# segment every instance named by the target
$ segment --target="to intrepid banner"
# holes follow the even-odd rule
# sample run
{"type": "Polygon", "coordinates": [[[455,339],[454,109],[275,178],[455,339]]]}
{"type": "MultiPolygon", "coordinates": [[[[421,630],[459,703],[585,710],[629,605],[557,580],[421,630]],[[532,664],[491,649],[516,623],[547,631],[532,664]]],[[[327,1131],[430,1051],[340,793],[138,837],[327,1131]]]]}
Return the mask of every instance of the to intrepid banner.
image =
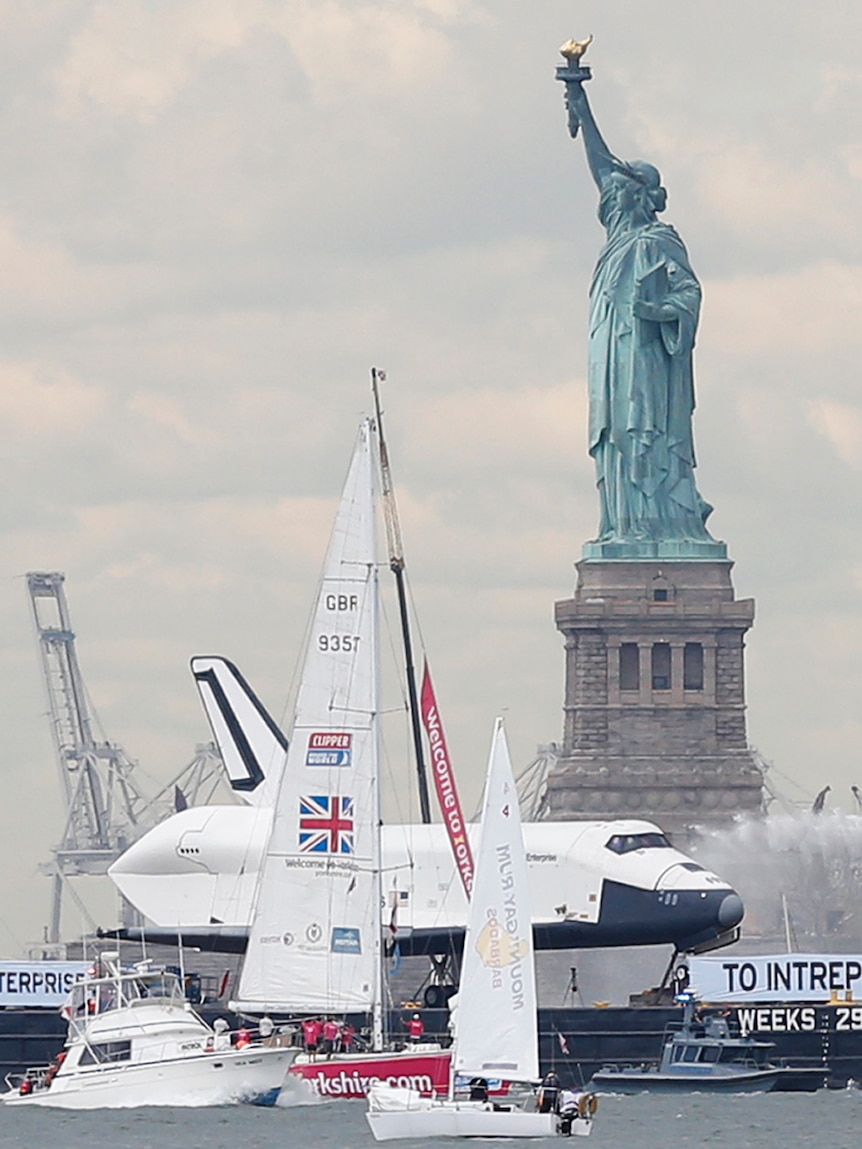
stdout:
{"type": "Polygon", "coordinates": [[[428,666],[426,661],[424,665],[421,692],[421,705],[422,717],[429,741],[433,774],[437,797],[458,869],[468,900],[472,889],[474,865],[461,806],[428,666]]]}
{"type": "Polygon", "coordinates": [[[788,953],[762,956],[708,957],[693,957],[688,959],[689,987],[704,1002],[802,1001],[825,1002],[839,997],[843,1000],[848,994],[855,998],[862,996],[862,954],[816,954],[788,953]]]}

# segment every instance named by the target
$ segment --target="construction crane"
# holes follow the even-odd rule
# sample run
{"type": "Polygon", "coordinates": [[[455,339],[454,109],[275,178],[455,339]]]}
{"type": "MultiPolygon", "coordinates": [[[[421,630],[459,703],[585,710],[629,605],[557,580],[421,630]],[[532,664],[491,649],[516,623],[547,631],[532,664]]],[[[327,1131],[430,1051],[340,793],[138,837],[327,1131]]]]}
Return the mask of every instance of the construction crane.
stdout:
{"type": "Polygon", "coordinates": [[[548,775],[557,764],[560,757],[560,748],[555,742],[538,746],[535,759],[516,776],[516,782],[523,819],[530,821],[538,821],[548,818],[547,792],[548,775]]]}
{"type": "MultiPolygon", "coordinates": [[[[193,804],[202,790],[210,797],[223,775],[222,762],[212,743],[199,746],[191,763],[153,799],[147,798],[136,782],[136,766],[120,745],[94,736],[94,721],[81,672],[64,587],[65,575],[55,572],[28,572],[26,578],[40,650],[52,736],[66,810],[65,823],[59,844],[54,848],[52,861],[41,868],[53,877],[52,907],[47,942],[60,942],[63,894],[70,876],[101,875],[136,838],[179,808],[193,804]]],[[[80,898],[68,887],[80,907],[80,898]]]]}
{"type": "MultiPolygon", "coordinates": [[[[548,815],[547,792],[548,776],[560,759],[560,747],[554,742],[537,746],[536,757],[515,776],[517,790],[522,817],[526,821],[533,822],[547,819],[548,815]]],[[[482,803],[481,797],[469,821],[479,822],[482,803]]]]}

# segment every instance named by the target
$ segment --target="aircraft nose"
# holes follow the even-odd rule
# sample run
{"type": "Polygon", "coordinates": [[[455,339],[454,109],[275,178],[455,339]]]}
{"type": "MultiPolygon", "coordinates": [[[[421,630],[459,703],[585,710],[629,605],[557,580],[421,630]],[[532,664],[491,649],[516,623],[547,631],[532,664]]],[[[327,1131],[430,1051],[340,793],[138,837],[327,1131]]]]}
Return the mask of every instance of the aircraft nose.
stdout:
{"type": "Polygon", "coordinates": [[[739,895],[735,891],[728,893],[719,904],[717,916],[719,924],[725,929],[730,929],[736,926],[742,919],[744,915],[744,905],[739,895]]]}

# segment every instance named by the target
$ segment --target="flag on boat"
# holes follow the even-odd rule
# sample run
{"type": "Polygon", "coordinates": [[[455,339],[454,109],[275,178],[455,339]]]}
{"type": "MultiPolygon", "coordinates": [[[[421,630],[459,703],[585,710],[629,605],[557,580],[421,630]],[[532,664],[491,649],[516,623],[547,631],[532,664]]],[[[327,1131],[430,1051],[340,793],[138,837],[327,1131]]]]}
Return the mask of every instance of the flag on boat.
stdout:
{"type": "Polygon", "coordinates": [[[353,834],[353,801],[351,797],[334,795],[336,796],[305,796],[300,799],[299,848],[301,852],[309,852],[333,854],[352,854],[354,849],[353,834]]]}
{"type": "Polygon", "coordinates": [[[421,692],[421,704],[422,718],[429,742],[433,775],[438,802],[446,828],[458,871],[468,899],[472,889],[474,864],[459,796],[427,661],[424,664],[421,692]]]}

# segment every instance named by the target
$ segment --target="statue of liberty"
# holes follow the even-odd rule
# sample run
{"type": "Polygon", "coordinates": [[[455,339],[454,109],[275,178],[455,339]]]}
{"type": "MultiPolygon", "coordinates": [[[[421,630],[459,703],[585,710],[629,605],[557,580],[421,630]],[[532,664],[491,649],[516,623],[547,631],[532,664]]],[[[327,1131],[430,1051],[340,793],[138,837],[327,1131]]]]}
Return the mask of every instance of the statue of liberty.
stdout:
{"type": "Polygon", "coordinates": [[[595,460],[601,512],[598,540],[584,548],[586,558],[718,557],[725,547],[711,538],[704,524],[712,509],[696,489],[692,417],[695,404],[692,360],[702,292],[684,245],[674,228],[657,220],[667,203],[658,169],[643,161],[621,161],[610,151],[594,119],[583,85],[592,73],[579,62],[588,41],[562,46],[567,62],[556,74],[565,81],[570,133],[574,138],[582,130],[588,163],[599,192],[599,218],[608,235],[590,284],[589,377],[589,452],[595,460]]]}

